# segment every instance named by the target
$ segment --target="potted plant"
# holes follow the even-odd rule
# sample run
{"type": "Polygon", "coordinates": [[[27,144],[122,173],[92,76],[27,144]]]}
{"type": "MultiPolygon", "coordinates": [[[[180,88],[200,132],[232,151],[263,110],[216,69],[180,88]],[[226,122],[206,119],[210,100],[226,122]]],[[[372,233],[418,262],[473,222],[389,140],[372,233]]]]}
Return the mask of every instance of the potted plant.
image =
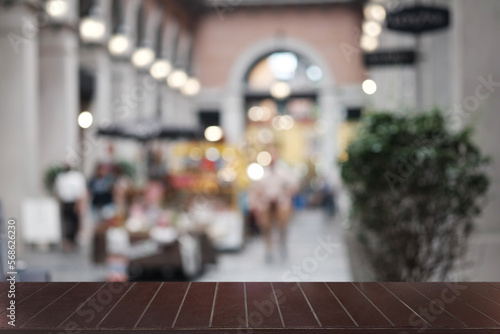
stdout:
{"type": "Polygon", "coordinates": [[[362,256],[367,262],[373,275],[372,279],[386,281],[423,281],[433,279],[445,279],[450,273],[459,258],[464,255],[468,238],[473,226],[474,219],[480,212],[489,183],[483,168],[489,161],[472,142],[470,129],[452,131],[448,128],[446,120],[439,111],[409,115],[400,115],[392,113],[374,113],[366,116],[361,125],[358,137],[348,148],[348,160],[342,163],[342,177],[351,195],[352,205],[352,229],[361,247],[362,256]]]}

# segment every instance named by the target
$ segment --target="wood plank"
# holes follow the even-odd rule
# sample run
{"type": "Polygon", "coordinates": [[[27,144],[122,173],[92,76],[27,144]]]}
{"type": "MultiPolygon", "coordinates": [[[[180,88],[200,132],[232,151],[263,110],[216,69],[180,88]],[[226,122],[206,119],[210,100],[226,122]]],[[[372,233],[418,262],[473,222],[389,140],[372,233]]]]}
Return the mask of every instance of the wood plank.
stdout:
{"type": "Polygon", "coordinates": [[[47,307],[33,318],[26,322],[21,327],[31,328],[50,327],[55,327],[59,325],[69,316],[75,311],[76,311],[81,304],[87,300],[88,296],[98,291],[106,283],[89,283],[85,284],[79,284],[64,295],[55,303],[47,307]]]}
{"type": "Polygon", "coordinates": [[[97,327],[100,328],[118,328],[122,327],[129,328],[134,328],[136,324],[144,312],[146,308],[162,284],[156,281],[155,283],[148,283],[138,284],[134,283],[128,292],[115,306],[100,323],[97,327]]]}
{"type": "Polygon", "coordinates": [[[428,323],[420,317],[417,313],[378,283],[353,283],[372,303],[376,305],[379,310],[388,318],[393,326],[404,327],[411,327],[410,323],[411,319],[415,318],[423,320],[423,327],[429,327],[428,323]]]}
{"type": "Polygon", "coordinates": [[[95,328],[109,312],[129,290],[133,285],[130,283],[120,283],[108,283],[93,295],[89,296],[88,300],[73,314],[65,321],[62,327],[66,328],[95,328]]]}
{"type": "Polygon", "coordinates": [[[192,284],[188,291],[184,302],[180,307],[177,319],[174,323],[174,328],[205,328],[209,326],[209,324],[212,312],[216,283],[195,283],[197,284],[192,284]]]}
{"type": "Polygon", "coordinates": [[[468,282],[463,284],[485,297],[500,305],[500,290],[486,283],[480,282],[468,282]]]}
{"type": "Polygon", "coordinates": [[[320,322],[323,327],[356,327],[355,323],[351,317],[339,302],[335,298],[326,285],[321,283],[315,283],[308,282],[304,283],[299,283],[314,310],[320,322]]]}
{"type": "Polygon", "coordinates": [[[239,283],[233,282],[231,283],[219,283],[217,289],[211,327],[215,327],[224,328],[228,327],[237,328],[246,328],[246,316],[245,283],[239,283]]]}
{"type": "MultiPolygon", "coordinates": [[[[446,334],[450,333],[473,334],[500,333],[500,306],[494,301],[498,293],[494,283],[213,283],[20,283],[16,285],[17,295],[16,334],[35,333],[41,334],[78,332],[93,334],[119,331],[146,334],[160,333],[194,334],[203,331],[220,334],[274,334],[281,331],[292,334],[392,334],[411,333],[446,334]]],[[[0,333],[12,333],[12,328],[5,323],[8,318],[4,314],[0,321],[0,333]]]]}
{"type": "MultiPolygon", "coordinates": [[[[459,298],[464,302],[475,308],[496,321],[500,323],[500,307],[495,303],[477,293],[470,289],[463,283],[459,283],[459,286],[464,286],[467,288],[456,289],[455,295],[459,298]]],[[[449,287],[443,283],[434,283],[443,288],[449,287]]]]}
{"type": "Polygon", "coordinates": [[[469,327],[494,327],[500,324],[496,322],[470,306],[464,303],[459,299],[446,287],[444,288],[434,284],[418,283],[413,283],[411,286],[417,290],[429,299],[435,301],[441,305],[446,310],[459,319],[469,327]]]}
{"type": "Polygon", "coordinates": [[[448,311],[441,312],[442,309],[435,303],[429,300],[411,287],[408,283],[393,282],[391,283],[381,283],[384,287],[390,291],[395,295],[403,302],[416,312],[422,318],[415,318],[411,319],[410,324],[411,326],[418,327],[422,329],[425,328],[425,321],[431,325],[431,327],[443,327],[460,328],[465,326],[464,324],[446,312],[448,311]]]}
{"type": "Polygon", "coordinates": [[[181,303],[189,285],[187,282],[181,282],[177,283],[164,283],[161,287],[156,296],[140,320],[136,327],[139,328],[171,328],[178,311],[181,303]]]}
{"type": "Polygon", "coordinates": [[[44,288],[39,290],[35,293],[30,295],[17,309],[16,316],[16,326],[20,327],[47,307],[58,301],[58,299],[75,287],[80,283],[50,283],[44,288]]]}
{"type": "Polygon", "coordinates": [[[253,282],[251,283],[246,283],[248,319],[248,327],[253,329],[262,328],[279,328],[283,327],[280,314],[276,302],[276,298],[271,284],[266,282],[258,283],[253,282]]]}
{"type": "MultiPolygon", "coordinates": [[[[15,296],[16,304],[19,305],[25,301],[26,299],[39,290],[48,285],[48,282],[35,282],[33,283],[21,282],[16,284],[16,291],[15,296]]],[[[5,293],[0,296],[0,298],[8,298],[8,294],[5,293]]],[[[6,310],[1,310],[0,315],[6,312],[6,310]]],[[[7,286],[9,284],[1,283],[7,286]]]]}
{"type": "Polygon", "coordinates": [[[278,301],[285,328],[292,327],[309,327],[307,328],[321,327],[316,315],[311,308],[308,301],[302,292],[300,285],[296,283],[273,283],[274,290],[278,301]]]}
{"type": "Polygon", "coordinates": [[[1,295],[5,294],[3,293],[9,290],[10,285],[11,284],[2,282],[0,285],[0,295],[1,295]]]}
{"type": "Polygon", "coordinates": [[[351,283],[326,283],[329,288],[336,298],[338,298],[339,302],[343,305],[359,326],[383,326],[390,327],[392,326],[389,321],[385,318],[379,310],[371,304],[369,300],[362,295],[351,283]]]}

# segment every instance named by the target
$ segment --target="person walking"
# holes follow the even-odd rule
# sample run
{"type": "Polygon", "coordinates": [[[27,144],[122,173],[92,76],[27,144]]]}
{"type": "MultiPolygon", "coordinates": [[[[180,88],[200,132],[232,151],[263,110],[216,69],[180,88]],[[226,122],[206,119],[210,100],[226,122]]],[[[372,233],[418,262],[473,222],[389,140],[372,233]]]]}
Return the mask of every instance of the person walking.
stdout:
{"type": "Polygon", "coordinates": [[[74,251],[76,244],[76,237],[79,231],[80,225],[80,221],[86,207],[87,191],[85,178],[82,173],[73,169],[70,165],[65,165],[64,169],[56,178],[54,186],[56,194],[61,204],[61,215],[63,235],[63,251],[74,251]]]}
{"type": "Polygon", "coordinates": [[[275,227],[279,229],[279,250],[283,259],[287,258],[287,245],[286,240],[288,224],[293,210],[293,206],[292,199],[298,189],[298,181],[295,175],[283,166],[276,163],[276,153],[272,158],[270,165],[264,169],[264,174],[262,178],[251,185],[249,199],[250,208],[255,216],[258,225],[262,233],[265,243],[266,251],[265,256],[266,262],[272,262],[273,258],[274,246],[272,234],[275,227]]]}
{"type": "Polygon", "coordinates": [[[97,165],[95,173],[88,183],[91,199],[91,205],[94,218],[94,223],[98,224],[110,218],[115,214],[113,194],[114,186],[114,176],[112,175],[110,166],[102,163],[97,165]]]}

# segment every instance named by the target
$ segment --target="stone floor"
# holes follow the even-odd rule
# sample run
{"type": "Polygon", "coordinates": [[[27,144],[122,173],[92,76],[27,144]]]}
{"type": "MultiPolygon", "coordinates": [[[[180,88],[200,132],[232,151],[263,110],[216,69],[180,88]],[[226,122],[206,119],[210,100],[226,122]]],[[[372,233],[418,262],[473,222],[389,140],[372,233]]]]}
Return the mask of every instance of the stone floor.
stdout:
{"type": "MultiPolygon", "coordinates": [[[[199,281],[328,281],[350,281],[350,273],[347,255],[343,242],[341,225],[339,221],[326,219],[320,210],[308,210],[297,212],[290,222],[288,241],[288,256],[284,261],[276,249],[272,262],[266,262],[264,244],[262,238],[255,238],[250,240],[242,251],[238,253],[226,253],[221,255],[216,266],[207,268],[205,274],[199,278],[199,281]]],[[[278,238],[277,232],[275,238],[276,242],[278,238]]]]}
{"type": "MultiPolygon", "coordinates": [[[[283,260],[276,253],[272,263],[266,263],[264,255],[264,245],[262,239],[257,237],[250,240],[240,252],[226,253],[219,254],[217,265],[207,267],[204,273],[196,280],[201,281],[345,281],[352,280],[342,227],[346,221],[325,219],[320,210],[304,210],[296,213],[290,224],[288,246],[289,250],[287,259],[283,260]]],[[[91,262],[89,248],[84,246],[78,253],[67,254],[56,251],[33,249],[25,249],[21,258],[28,269],[36,274],[47,270],[52,281],[103,281],[105,277],[104,265],[97,266],[91,262]]],[[[463,281],[500,281],[500,234],[477,233],[471,237],[470,249],[466,259],[462,262],[453,279],[463,281]]]]}
{"type": "MultiPolygon", "coordinates": [[[[325,219],[321,211],[315,210],[307,210],[296,213],[290,224],[289,233],[288,256],[286,260],[282,260],[279,254],[275,254],[273,263],[266,263],[264,256],[264,244],[260,237],[252,238],[240,252],[226,253],[219,254],[217,265],[207,267],[205,271],[197,280],[204,281],[282,281],[286,280],[303,281],[348,281],[350,277],[346,251],[342,242],[341,227],[339,222],[325,219]]],[[[58,251],[41,250],[37,249],[25,250],[22,257],[28,269],[32,271],[48,271],[51,281],[104,281],[105,273],[104,267],[94,265],[90,259],[89,247],[82,247],[79,252],[66,254],[58,251]]]]}
{"type": "Polygon", "coordinates": [[[461,264],[456,279],[464,281],[500,281],[500,233],[479,233],[481,232],[471,235],[468,254],[465,259],[461,264]]]}

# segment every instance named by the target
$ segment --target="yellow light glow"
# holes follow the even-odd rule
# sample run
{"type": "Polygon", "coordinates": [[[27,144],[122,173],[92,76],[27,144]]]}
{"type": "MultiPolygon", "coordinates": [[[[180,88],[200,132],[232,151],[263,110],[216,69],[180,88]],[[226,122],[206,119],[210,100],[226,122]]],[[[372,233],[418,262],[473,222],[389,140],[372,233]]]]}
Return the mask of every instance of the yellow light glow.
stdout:
{"type": "Polygon", "coordinates": [[[257,156],[257,162],[261,165],[265,167],[270,165],[272,161],[272,157],[270,153],[266,151],[261,151],[257,156]]]}
{"type": "Polygon", "coordinates": [[[233,148],[229,147],[226,148],[225,147],[222,153],[222,157],[224,160],[229,162],[234,160],[236,157],[236,152],[233,148]]]}
{"type": "Polygon", "coordinates": [[[203,156],[203,151],[202,149],[198,147],[195,147],[191,149],[189,155],[192,160],[197,161],[201,160],[203,156]]]}
{"type": "Polygon", "coordinates": [[[271,87],[271,88],[270,92],[273,97],[277,99],[284,99],[288,97],[291,93],[291,89],[289,84],[285,82],[275,82],[271,87]]]}
{"type": "Polygon", "coordinates": [[[264,114],[264,112],[262,108],[258,106],[254,106],[250,108],[248,112],[248,117],[251,121],[255,122],[262,121],[264,114]]]}

